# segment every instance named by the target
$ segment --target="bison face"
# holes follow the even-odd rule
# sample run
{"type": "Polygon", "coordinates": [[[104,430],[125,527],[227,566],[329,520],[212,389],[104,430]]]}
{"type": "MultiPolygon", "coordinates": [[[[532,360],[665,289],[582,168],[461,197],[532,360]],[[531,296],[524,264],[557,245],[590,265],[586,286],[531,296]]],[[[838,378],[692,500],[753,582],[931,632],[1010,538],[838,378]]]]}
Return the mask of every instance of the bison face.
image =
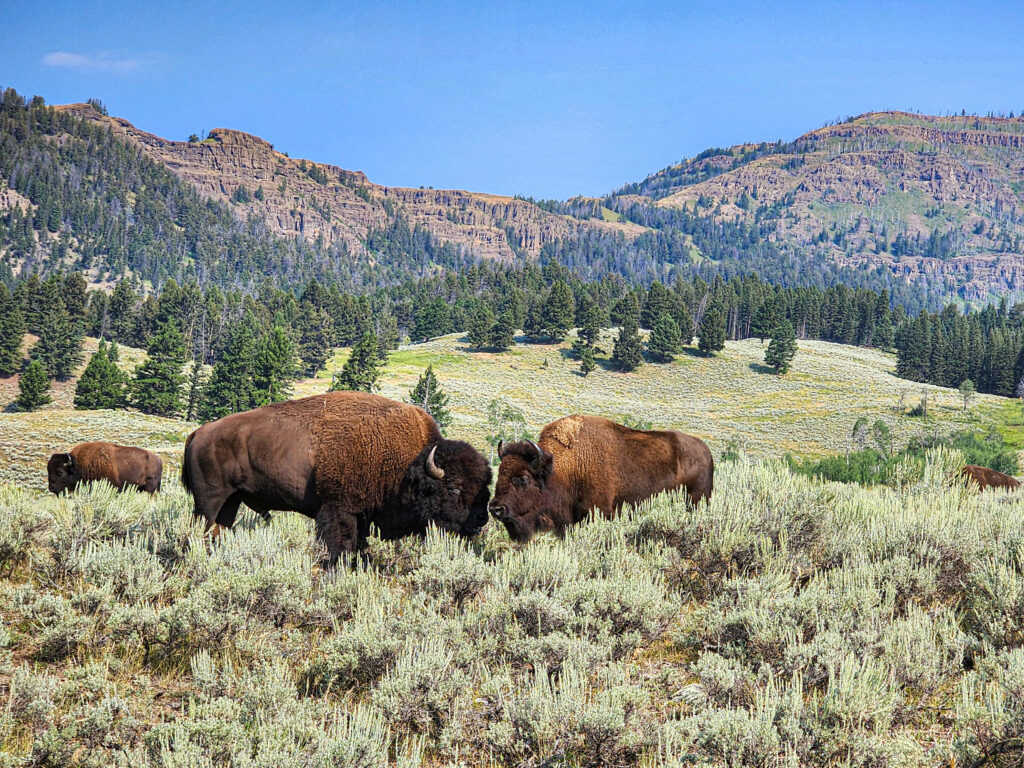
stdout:
{"type": "Polygon", "coordinates": [[[507,445],[499,444],[498,453],[501,460],[494,496],[489,508],[492,515],[503,524],[513,540],[520,542],[528,541],[536,532],[550,530],[555,527],[550,511],[552,501],[548,484],[553,471],[553,456],[528,440],[507,445]]]}
{"type": "Polygon", "coordinates": [[[58,495],[65,491],[73,491],[82,478],[80,471],[73,455],[69,453],[58,453],[51,456],[47,465],[49,490],[53,493],[58,495]]]}
{"type": "Polygon", "coordinates": [[[487,507],[491,477],[491,469],[483,455],[467,443],[460,441],[443,440],[424,449],[408,469],[401,484],[400,495],[402,508],[423,528],[432,523],[445,530],[469,537],[477,535],[488,521],[487,507]]]}

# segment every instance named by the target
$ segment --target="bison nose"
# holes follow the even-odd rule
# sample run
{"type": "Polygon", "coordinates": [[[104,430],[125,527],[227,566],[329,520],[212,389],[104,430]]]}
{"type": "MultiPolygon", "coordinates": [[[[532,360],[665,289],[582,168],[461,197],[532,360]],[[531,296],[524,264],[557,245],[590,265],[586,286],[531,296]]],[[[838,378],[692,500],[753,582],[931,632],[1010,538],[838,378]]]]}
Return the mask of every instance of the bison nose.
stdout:
{"type": "Polygon", "coordinates": [[[491,505],[489,509],[492,515],[496,518],[500,520],[506,518],[508,511],[506,506],[502,505],[491,505]]]}

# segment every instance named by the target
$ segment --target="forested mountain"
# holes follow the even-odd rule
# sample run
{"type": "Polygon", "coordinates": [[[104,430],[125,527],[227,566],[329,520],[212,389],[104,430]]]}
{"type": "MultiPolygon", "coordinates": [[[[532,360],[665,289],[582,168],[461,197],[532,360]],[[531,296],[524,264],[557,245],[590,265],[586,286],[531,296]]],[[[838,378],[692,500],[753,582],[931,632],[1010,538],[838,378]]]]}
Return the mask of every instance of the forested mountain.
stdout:
{"type": "Polygon", "coordinates": [[[795,141],[710,150],[603,198],[544,201],[448,190],[391,188],[374,184],[360,172],[288,157],[260,138],[223,128],[179,142],[158,138],[106,113],[98,102],[48,108],[39,96],[27,100],[9,88],[0,100],[0,281],[63,270],[83,270],[91,283],[104,286],[126,277],[151,290],[171,278],[251,291],[266,277],[296,292],[311,279],[360,293],[465,268],[485,258],[518,265],[557,261],[585,280],[617,274],[633,285],[698,277],[707,281],[756,273],[775,285],[825,288],[837,284],[883,291],[910,312],[937,310],[952,296],[981,301],[1022,286],[1024,274],[1019,216],[1024,216],[1024,201],[1019,198],[1024,120],[1005,118],[930,118],[900,113],[873,114],[815,131],[795,141]]]}
{"type": "Polygon", "coordinates": [[[986,300],[1024,287],[1024,118],[967,115],[938,117],[898,112],[867,113],[811,132],[791,142],[762,143],[711,149],[618,190],[603,205],[642,224],[653,206],[664,211],[689,211],[722,226],[749,227],[758,241],[778,243],[791,250],[815,255],[837,265],[884,267],[900,279],[928,281],[968,300],[986,300]]]}

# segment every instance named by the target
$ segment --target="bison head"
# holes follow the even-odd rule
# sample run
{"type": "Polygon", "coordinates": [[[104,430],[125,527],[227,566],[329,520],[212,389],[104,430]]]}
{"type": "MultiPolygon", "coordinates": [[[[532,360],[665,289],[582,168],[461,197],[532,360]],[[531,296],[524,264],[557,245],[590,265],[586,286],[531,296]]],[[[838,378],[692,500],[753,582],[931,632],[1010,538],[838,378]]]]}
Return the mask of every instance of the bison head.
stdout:
{"type": "Polygon", "coordinates": [[[70,453],[54,453],[50,458],[47,465],[49,490],[53,493],[58,495],[65,491],[73,491],[78,484],[83,479],[74,456],[70,453]]]}
{"type": "Polygon", "coordinates": [[[444,439],[425,448],[408,468],[402,481],[399,493],[402,507],[416,522],[416,528],[423,528],[432,523],[445,530],[472,538],[481,531],[488,519],[487,508],[491,478],[491,470],[484,456],[468,443],[444,439]]]}
{"type": "Polygon", "coordinates": [[[499,443],[498,452],[500,463],[494,496],[489,508],[494,517],[502,523],[514,541],[527,542],[536,532],[555,529],[555,524],[550,512],[551,503],[549,482],[553,473],[553,456],[531,441],[521,441],[507,445],[499,443]]]}

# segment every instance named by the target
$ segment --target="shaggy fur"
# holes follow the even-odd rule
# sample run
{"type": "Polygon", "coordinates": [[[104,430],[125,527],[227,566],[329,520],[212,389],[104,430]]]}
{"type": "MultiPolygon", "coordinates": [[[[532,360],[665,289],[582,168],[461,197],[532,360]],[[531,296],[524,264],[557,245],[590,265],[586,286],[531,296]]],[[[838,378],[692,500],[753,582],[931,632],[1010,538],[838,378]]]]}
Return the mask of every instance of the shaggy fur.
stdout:
{"type": "Polygon", "coordinates": [[[89,442],[76,445],[69,453],[56,453],[51,456],[47,465],[49,491],[55,494],[74,490],[80,482],[106,480],[119,490],[130,488],[154,493],[160,489],[162,474],[162,460],[150,451],[134,447],[121,446],[107,442],[89,442]]]}
{"type": "Polygon", "coordinates": [[[182,470],[182,482],[195,498],[195,513],[205,518],[208,525],[232,526],[241,502],[266,517],[270,510],[293,510],[313,518],[333,562],[342,551],[353,551],[362,545],[373,524],[386,539],[425,531],[429,523],[468,536],[476,535],[486,522],[491,472],[484,457],[466,443],[443,439],[433,418],[419,408],[374,395],[354,392],[333,392],[234,414],[198,428],[187,440],[182,470]],[[427,472],[427,458],[435,445],[434,463],[446,473],[438,480],[427,472]]]}
{"type": "Polygon", "coordinates": [[[1013,477],[988,468],[976,465],[965,465],[960,471],[960,476],[969,482],[974,481],[982,491],[988,488],[1001,488],[1011,490],[1019,488],[1021,483],[1013,477]]]}
{"type": "Polygon", "coordinates": [[[542,430],[539,440],[540,454],[532,443],[524,441],[501,447],[498,477],[490,510],[516,541],[528,541],[536,532],[553,530],[562,533],[565,528],[582,520],[595,508],[607,517],[614,517],[623,505],[636,503],[664,490],[685,488],[694,504],[709,497],[713,488],[714,461],[706,444],[698,438],[678,432],[634,430],[600,417],[572,415],[551,423],[542,430]]]}

